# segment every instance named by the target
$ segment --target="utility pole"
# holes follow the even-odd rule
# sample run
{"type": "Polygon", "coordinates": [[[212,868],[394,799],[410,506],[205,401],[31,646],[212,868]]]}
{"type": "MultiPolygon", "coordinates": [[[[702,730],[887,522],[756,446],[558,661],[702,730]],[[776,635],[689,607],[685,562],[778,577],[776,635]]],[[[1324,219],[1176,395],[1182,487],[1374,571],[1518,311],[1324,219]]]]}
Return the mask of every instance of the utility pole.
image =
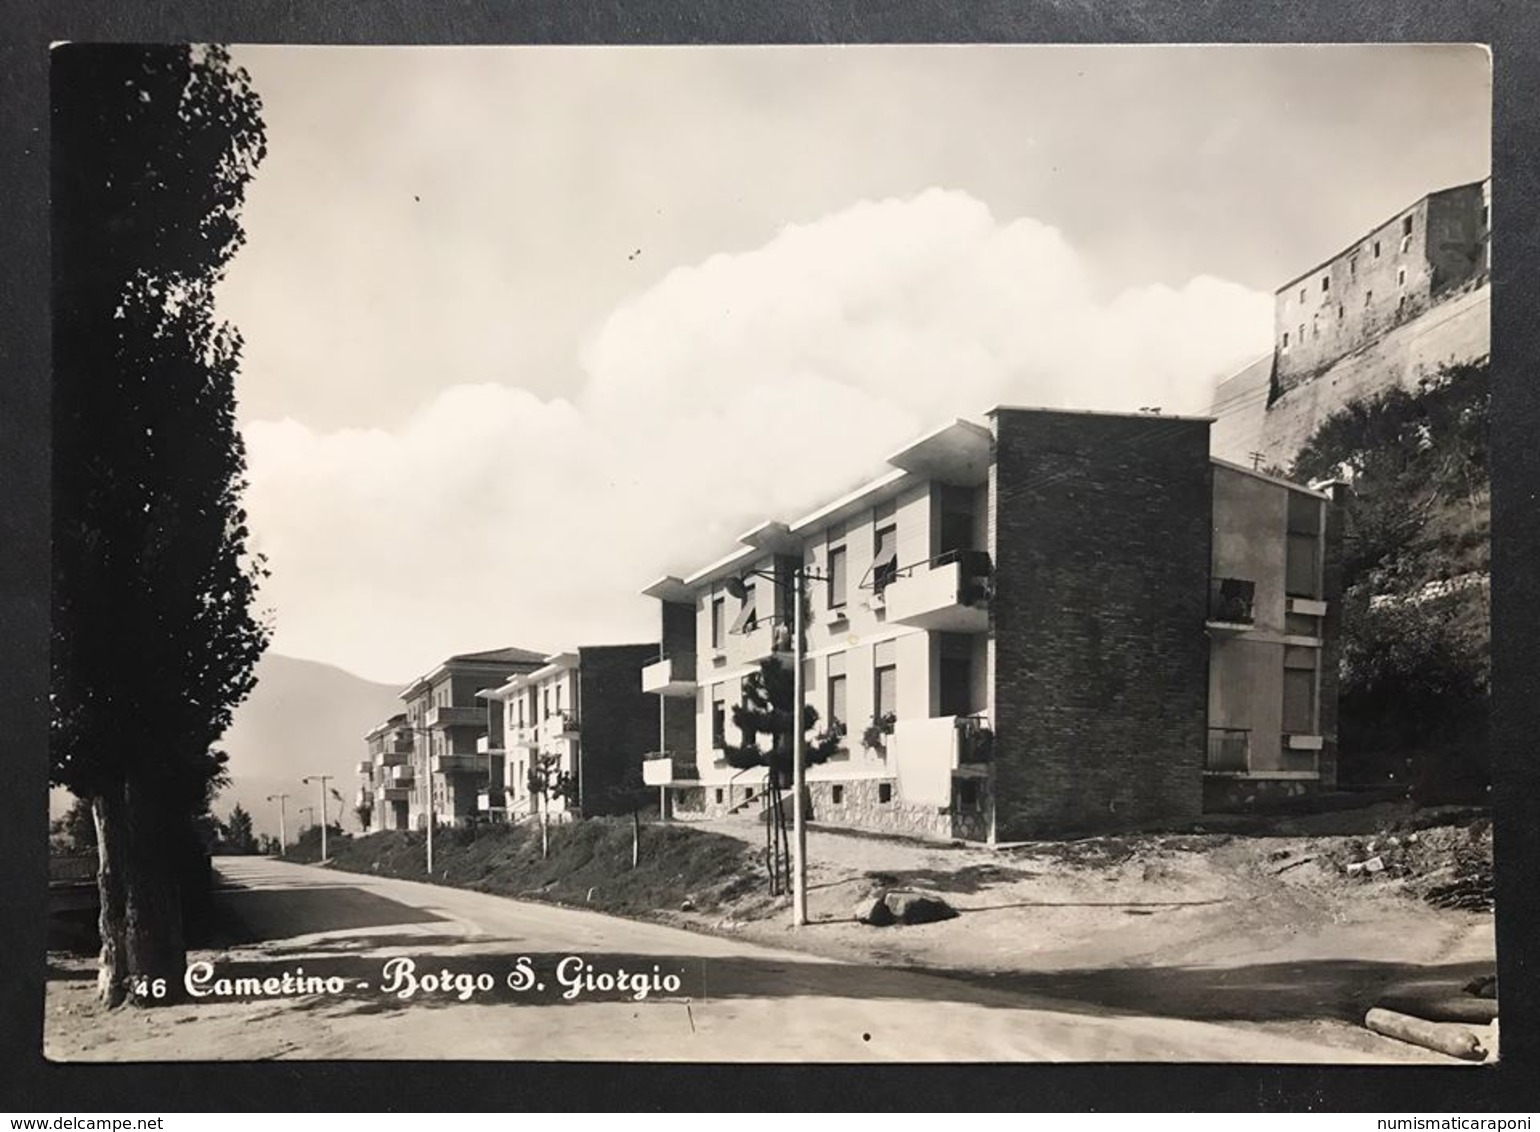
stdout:
{"type": "Polygon", "coordinates": [[[804,565],[799,561],[793,573],[793,631],[794,673],[793,718],[793,786],[794,790],[793,819],[795,848],[793,882],[794,927],[807,925],[807,843],[804,804],[805,762],[805,746],[803,729],[804,701],[804,657],[806,645],[804,630],[804,565]]]}
{"type": "Polygon", "coordinates": [[[280,822],[279,855],[283,858],[286,854],[286,801],[289,796],[286,792],[267,796],[266,800],[270,802],[278,800],[280,809],[280,822]]]}
{"type": "Polygon", "coordinates": [[[326,795],[327,783],[335,776],[325,775],[316,775],[303,778],[304,783],[318,782],[319,786],[322,819],[321,824],[321,853],[320,862],[324,864],[327,860],[327,846],[326,795]]]}

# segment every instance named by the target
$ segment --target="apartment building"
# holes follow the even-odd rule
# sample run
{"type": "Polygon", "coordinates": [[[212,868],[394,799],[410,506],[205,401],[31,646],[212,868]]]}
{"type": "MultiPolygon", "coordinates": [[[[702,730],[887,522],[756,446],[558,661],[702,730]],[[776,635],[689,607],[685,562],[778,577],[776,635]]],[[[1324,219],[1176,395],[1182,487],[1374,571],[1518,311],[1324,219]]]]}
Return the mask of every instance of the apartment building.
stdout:
{"type": "Polygon", "coordinates": [[[488,686],[504,683],[513,674],[532,671],[544,664],[544,654],[512,647],[453,655],[401,691],[406,710],[379,725],[368,734],[370,771],[367,784],[374,789],[376,829],[421,829],[427,826],[430,799],[437,824],[459,824],[490,807],[505,781],[500,736],[490,735],[488,709],[477,693],[488,686]]]}
{"type": "Polygon", "coordinates": [[[507,773],[502,809],[510,819],[545,812],[554,819],[628,812],[643,800],[641,776],[642,757],[656,745],[658,706],[653,697],[641,692],[640,671],[660,655],[657,643],[585,646],[543,657],[540,665],[478,693],[487,706],[489,736],[504,736],[489,752],[506,763],[507,773]],[[531,789],[531,768],[541,769],[546,785],[565,775],[571,791],[561,797],[548,788],[543,796],[531,789]]]}
{"type": "Polygon", "coordinates": [[[365,824],[372,830],[400,830],[410,828],[409,804],[413,779],[412,757],[413,742],[405,713],[399,713],[378,724],[364,736],[368,756],[357,765],[361,785],[354,801],[357,806],[368,811],[369,819],[365,824]]]}
{"type": "Polygon", "coordinates": [[[659,697],[659,749],[644,770],[677,817],[716,816],[762,803],[765,772],[730,768],[722,752],[745,678],[769,655],[791,664],[792,579],[799,564],[808,576],[804,687],[823,719],[845,724],[844,749],[808,773],[812,821],[936,837],[1004,840],[1199,817],[1203,809],[1334,786],[1335,524],[1330,496],[1209,458],[1209,419],[999,408],[983,423],[956,420],[892,454],[886,474],[799,519],[762,523],[721,558],[687,576],[662,578],[643,592],[661,602],[662,658],[642,672],[642,688],[659,697]]]}

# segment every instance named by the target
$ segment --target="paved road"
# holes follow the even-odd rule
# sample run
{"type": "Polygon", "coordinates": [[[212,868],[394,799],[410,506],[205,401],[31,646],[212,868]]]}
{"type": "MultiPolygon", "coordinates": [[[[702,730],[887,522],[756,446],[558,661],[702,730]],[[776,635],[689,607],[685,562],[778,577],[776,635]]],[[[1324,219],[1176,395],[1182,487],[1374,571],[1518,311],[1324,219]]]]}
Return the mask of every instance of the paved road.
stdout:
{"type": "MultiPolygon", "coordinates": [[[[347,984],[344,993],[306,999],[208,1000],[181,1009],[243,1033],[228,1056],[509,1059],[869,1061],[1168,1060],[1369,1061],[1347,1051],[1204,1022],[1114,1014],[1088,1006],[1035,999],[950,977],[845,963],[657,925],[415,882],[364,876],[264,859],[222,857],[215,866],[227,887],[218,896],[228,922],[228,945],[214,957],[214,976],[299,974],[332,976],[347,984]],[[636,1000],[629,994],[590,988],[568,1000],[558,974],[590,970],[678,976],[679,990],[636,1000]],[[410,999],[386,992],[385,964],[402,956],[414,960],[416,976],[447,970],[496,989],[475,991],[468,1000],[419,988],[410,999]],[[529,987],[515,991],[507,981],[522,957],[532,973],[529,987]]],[[[179,1028],[192,1038],[199,1026],[179,1028]]]]}

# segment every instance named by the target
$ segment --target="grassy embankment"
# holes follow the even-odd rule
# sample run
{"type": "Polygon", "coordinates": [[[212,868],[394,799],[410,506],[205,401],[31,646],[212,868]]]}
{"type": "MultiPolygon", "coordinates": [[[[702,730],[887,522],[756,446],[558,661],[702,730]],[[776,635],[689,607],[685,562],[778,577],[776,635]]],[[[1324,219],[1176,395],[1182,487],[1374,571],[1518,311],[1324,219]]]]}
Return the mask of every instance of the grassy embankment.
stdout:
{"type": "MultiPolygon", "coordinates": [[[[737,839],[680,826],[648,823],[641,824],[638,864],[632,868],[633,826],[628,818],[592,818],[549,827],[549,856],[542,856],[540,830],[532,823],[484,825],[461,829],[442,829],[435,835],[433,882],[524,899],[541,900],[634,916],[677,907],[687,899],[700,911],[710,911],[766,883],[747,846],[737,839]]],[[[360,836],[330,834],[328,847],[332,868],[411,880],[430,880],[425,874],[425,834],[393,831],[360,836]]],[[[289,852],[289,859],[310,864],[319,859],[319,831],[311,828],[289,852]]]]}

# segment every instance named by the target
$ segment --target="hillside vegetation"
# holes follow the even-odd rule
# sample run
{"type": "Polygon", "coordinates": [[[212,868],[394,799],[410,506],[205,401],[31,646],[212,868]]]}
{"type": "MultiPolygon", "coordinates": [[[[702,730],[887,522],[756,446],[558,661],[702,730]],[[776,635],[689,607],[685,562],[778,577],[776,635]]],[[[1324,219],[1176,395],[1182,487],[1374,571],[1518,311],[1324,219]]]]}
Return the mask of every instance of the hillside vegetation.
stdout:
{"type": "MultiPolygon", "coordinates": [[[[539,828],[531,823],[485,824],[439,830],[434,845],[435,882],[524,899],[544,900],[630,915],[646,915],[662,909],[678,908],[685,900],[705,911],[765,883],[747,845],[737,839],[678,825],[642,823],[638,830],[629,819],[596,817],[549,827],[549,856],[542,856],[539,828]],[[632,868],[633,836],[640,832],[636,868],[632,868]]],[[[426,882],[424,833],[391,831],[352,837],[331,834],[328,848],[333,868],[426,882]]],[[[288,859],[311,863],[319,859],[319,829],[311,827],[290,852],[288,859]]]]}
{"type": "Polygon", "coordinates": [[[1343,608],[1340,701],[1341,776],[1345,782],[1402,782],[1422,801],[1482,801],[1488,788],[1489,564],[1489,379],[1487,363],[1448,368],[1415,390],[1392,389],[1337,412],[1318,429],[1296,458],[1291,475],[1302,481],[1339,477],[1352,483],[1344,523],[1343,608]]]}

